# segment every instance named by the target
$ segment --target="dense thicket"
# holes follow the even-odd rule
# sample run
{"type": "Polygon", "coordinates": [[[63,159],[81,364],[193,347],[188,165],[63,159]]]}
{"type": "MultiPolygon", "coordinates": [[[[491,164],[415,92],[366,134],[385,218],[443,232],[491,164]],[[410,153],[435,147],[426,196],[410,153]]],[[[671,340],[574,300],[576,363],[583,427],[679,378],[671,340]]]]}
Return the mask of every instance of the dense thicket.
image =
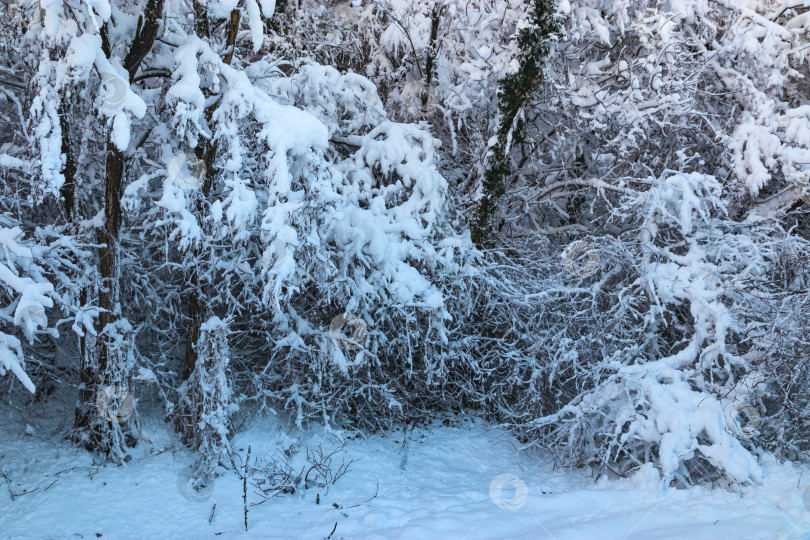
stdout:
{"type": "Polygon", "coordinates": [[[200,451],[195,476],[211,475],[229,438],[245,416],[287,410],[299,424],[320,421],[328,428],[372,429],[427,420],[440,411],[474,411],[514,427],[528,446],[547,447],[566,464],[591,465],[622,476],[651,461],[671,483],[711,481],[732,485],[758,481],[760,451],[795,460],[809,456],[810,192],[809,5],[766,0],[728,1],[475,0],[275,3],[271,0],[11,0],[0,7],[0,369],[9,398],[21,406],[58,397],[77,403],[68,436],[118,461],[139,441],[139,412],[159,403],[182,440],[200,451]]]}

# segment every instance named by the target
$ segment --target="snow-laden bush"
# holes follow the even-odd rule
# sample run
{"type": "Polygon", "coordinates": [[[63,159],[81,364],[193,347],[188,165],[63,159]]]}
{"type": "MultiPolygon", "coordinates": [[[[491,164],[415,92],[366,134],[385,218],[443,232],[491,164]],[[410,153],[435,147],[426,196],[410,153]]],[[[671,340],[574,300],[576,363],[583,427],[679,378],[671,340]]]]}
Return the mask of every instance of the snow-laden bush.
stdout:
{"type": "Polygon", "coordinates": [[[434,363],[432,349],[447,345],[446,277],[471,272],[465,261],[471,242],[449,222],[448,184],[436,167],[440,143],[421,127],[387,120],[374,85],[365,77],[308,62],[289,76],[261,60],[243,70],[227,64],[207,41],[190,34],[173,53],[171,85],[167,91],[171,128],[153,139],[167,165],[158,197],[148,189],[148,179],[127,191],[127,206],[136,209],[155,196],[147,218],[166,234],[167,255],[192,271],[187,282],[205,316],[218,315],[232,320],[231,358],[238,391],[271,406],[292,408],[300,422],[315,415],[328,423],[338,416],[376,425],[404,416],[433,385],[441,384],[448,368],[434,363]],[[337,321],[340,317],[359,333],[354,341],[337,321]],[[197,160],[203,164],[184,169],[171,163],[197,160]],[[217,97],[206,109],[206,95],[217,97]]]}
{"type": "Polygon", "coordinates": [[[298,413],[299,422],[304,414],[318,413],[326,421],[345,413],[372,425],[402,415],[409,396],[398,387],[441,380],[442,367],[433,365],[430,353],[419,350],[446,343],[446,291],[442,290],[440,276],[465,272],[465,250],[470,249],[469,240],[454,233],[446,218],[446,182],[435,167],[436,142],[427,132],[414,126],[384,121],[356,140],[358,146],[350,156],[333,164],[315,161],[303,166],[288,198],[296,201],[268,209],[263,226],[266,245],[264,264],[266,280],[263,299],[275,310],[269,334],[272,344],[262,375],[298,413]],[[369,339],[348,348],[332,326],[337,317],[351,318],[369,339]]]}
{"type": "MultiPolygon", "coordinates": [[[[778,228],[773,220],[758,218],[740,224],[728,218],[720,184],[712,176],[672,172],[650,181],[649,190],[625,198],[612,217],[628,232],[621,237],[592,237],[588,239],[599,263],[599,273],[579,275],[562,269],[550,245],[521,247],[501,264],[490,263],[480,320],[464,329],[470,357],[485,347],[485,353],[476,360],[485,385],[472,391],[491,410],[525,435],[528,446],[542,444],[568,463],[593,465],[623,475],[645,462],[654,462],[666,480],[690,483],[711,479],[737,484],[761,480],[754,447],[775,444],[773,435],[750,440],[729,426],[729,409],[741,404],[754,407],[764,418],[763,431],[783,431],[790,425],[784,420],[807,422],[797,397],[807,382],[772,344],[772,309],[786,300],[798,305],[807,303],[805,276],[785,274],[781,266],[807,257],[808,243],[778,228]],[[775,395],[784,400],[781,408],[774,408],[775,395]],[[533,262],[514,258],[529,252],[533,262]]],[[[783,331],[794,333],[802,327],[794,322],[783,331]]],[[[806,443],[792,436],[793,451],[806,443]]]]}

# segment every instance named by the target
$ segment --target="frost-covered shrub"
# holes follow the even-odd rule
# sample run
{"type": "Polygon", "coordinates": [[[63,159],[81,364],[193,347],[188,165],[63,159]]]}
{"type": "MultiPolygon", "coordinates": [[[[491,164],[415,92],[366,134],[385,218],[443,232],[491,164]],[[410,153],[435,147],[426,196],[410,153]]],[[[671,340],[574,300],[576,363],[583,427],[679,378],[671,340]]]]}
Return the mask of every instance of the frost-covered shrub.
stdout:
{"type": "Polygon", "coordinates": [[[263,502],[272,497],[297,494],[314,487],[328,489],[347,473],[355,460],[348,458],[344,445],[330,444],[325,446],[321,444],[316,446],[307,446],[305,452],[301,452],[298,445],[293,445],[283,450],[279,450],[268,456],[257,459],[256,463],[249,472],[251,482],[257,494],[264,498],[263,502]]]}
{"type": "MultiPolygon", "coordinates": [[[[745,289],[740,296],[748,306],[748,324],[743,335],[750,348],[746,356],[750,363],[750,370],[740,384],[748,392],[748,401],[761,416],[757,436],[751,441],[787,459],[810,459],[810,441],[807,436],[810,423],[810,406],[807,401],[810,394],[810,338],[806,322],[809,318],[810,298],[808,294],[808,274],[806,269],[810,259],[810,246],[807,241],[781,232],[785,237],[773,245],[774,260],[760,281],[767,285],[767,295],[756,289],[745,289]]],[[[773,228],[774,224],[767,220],[762,223],[763,228],[773,228]]]]}
{"type": "Polygon", "coordinates": [[[269,334],[273,346],[262,375],[288,406],[295,408],[300,422],[304,415],[318,414],[327,422],[337,416],[348,416],[373,425],[404,415],[414,395],[404,390],[412,384],[440,383],[443,367],[435,365],[430,350],[446,343],[446,291],[441,287],[443,276],[467,272],[465,251],[471,247],[468,239],[453,232],[446,218],[446,182],[435,168],[435,139],[415,126],[384,122],[359,139],[355,154],[335,164],[309,165],[292,186],[300,194],[295,215],[278,225],[284,214],[274,210],[272,226],[291,227],[296,236],[272,237],[265,255],[266,280],[265,299],[275,310],[269,334]],[[355,348],[346,348],[328,332],[333,320],[347,313],[368,329],[368,339],[355,348]],[[279,264],[277,238],[286,240],[285,256],[279,264]]]}
{"type": "MultiPolygon", "coordinates": [[[[593,465],[623,475],[645,462],[654,461],[666,480],[688,483],[719,479],[732,484],[759,481],[761,473],[752,447],[787,439],[765,434],[762,439],[739,440],[724,422],[724,411],[736,402],[751,404],[766,415],[769,407],[775,418],[763,431],[787,430],[786,416],[806,423],[798,391],[806,382],[797,360],[787,361],[772,343],[773,305],[801,293],[796,305],[806,303],[804,275],[783,272],[786,250],[806,255],[808,243],[779,229],[772,220],[754,219],[740,224],[728,218],[720,184],[711,176],[670,172],[660,179],[651,179],[651,189],[625,198],[612,217],[630,231],[620,238],[594,237],[588,239],[601,256],[599,273],[585,278],[559,271],[548,245],[517,249],[516,253],[531,253],[536,262],[518,259],[490,269],[490,290],[481,313],[483,322],[467,330],[471,351],[490,341],[488,353],[480,359],[481,371],[493,377],[478,398],[525,436],[528,445],[540,444],[552,450],[563,462],[593,465]],[[774,395],[784,400],[775,408],[774,395]]],[[[804,443],[793,434],[793,452],[804,443]]],[[[802,326],[794,323],[785,328],[792,333],[802,326]]]]}
{"type": "MultiPolygon", "coordinates": [[[[270,406],[293,409],[300,423],[307,418],[352,418],[363,424],[378,425],[407,414],[431,385],[442,383],[445,367],[434,365],[432,348],[446,346],[446,276],[471,272],[466,262],[469,239],[451,223],[447,181],[437,169],[439,142],[424,128],[387,119],[374,84],[362,76],[309,62],[287,75],[262,59],[242,70],[225,62],[208,41],[189,34],[173,54],[167,123],[176,135],[164,130],[152,140],[168,168],[155,174],[162,180],[155,195],[147,178],[132,185],[124,200],[133,211],[153,200],[147,216],[158,232],[144,228],[146,237],[165,235],[165,254],[192,275],[173,277],[189,288],[202,312],[229,317],[232,333],[230,345],[236,392],[270,406]],[[350,349],[329,329],[336,317],[343,315],[368,329],[368,338],[350,349]],[[179,183],[173,155],[192,162],[203,145],[208,149],[199,179],[179,183]],[[206,94],[218,96],[212,107],[204,108],[206,94]],[[407,391],[412,384],[420,385],[419,391],[407,391]]],[[[184,320],[175,317],[170,324],[182,327],[184,320]]]]}

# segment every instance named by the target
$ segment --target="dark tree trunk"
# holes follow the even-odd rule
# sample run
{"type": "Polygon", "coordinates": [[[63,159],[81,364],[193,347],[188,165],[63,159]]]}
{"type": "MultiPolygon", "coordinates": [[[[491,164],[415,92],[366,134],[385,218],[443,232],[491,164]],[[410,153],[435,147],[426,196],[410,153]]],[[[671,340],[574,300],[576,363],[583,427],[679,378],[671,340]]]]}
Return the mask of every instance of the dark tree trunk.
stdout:
{"type": "MultiPolygon", "coordinates": [[[[80,408],[77,412],[74,427],[88,435],[87,441],[92,448],[107,451],[101,431],[107,422],[92,405],[105,385],[120,382],[110,380],[109,363],[114,360],[110,340],[105,333],[109,324],[116,322],[120,317],[119,294],[120,290],[119,273],[119,240],[122,221],[121,204],[124,174],[124,154],[117,147],[108,132],[106,143],[104,201],[105,225],[97,231],[98,241],[101,245],[98,251],[100,282],[98,305],[101,311],[97,321],[97,339],[94,358],[83,341],[83,363],[81,373],[80,408]]],[[[123,63],[131,84],[142,62],[153,46],[162,16],[164,0],[148,0],[143,14],[139,19],[135,36],[123,63]]],[[[103,51],[109,56],[112,50],[105,27],[102,31],[103,51]]],[[[70,196],[75,198],[75,193],[71,192],[70,196]]]]}
{"type": "Polygon", "coordinates": [[[100,348],[98,352],[98,362],[97,367],[99,372],[104,372],[107,367],[107,363],[109,356],[109,347],[102,334],[107,325],[117,319],[120,314],[118,302],[120,284],[118,278],[118,262],[119,254],[118,247],[121,223],[121,199],[123,172],[123,156],[109,136],[106,145],[105,203],[105,227],[98,232],[98,241],[102,246],[99,250],[99,268],[101,280],[101,285],[99,295],[99,307],[101,311],[97,322],[100,348]]]}
{"type": "Polygon", "coordinates": [[[72,150],[70,135],[70,127],[68,123],[68,107],[65,101],[66,97],[63,95],[60,105],[59,113],[62,136],[61,151],[65,158],[65,165],[62,171],[65,180],[60,192],[61,197],[64,201],[64,207],[66,220],[69,224],[73,219],[75,199],[76,180],[75,182],[76,168],[75,156],[72,150]]]}

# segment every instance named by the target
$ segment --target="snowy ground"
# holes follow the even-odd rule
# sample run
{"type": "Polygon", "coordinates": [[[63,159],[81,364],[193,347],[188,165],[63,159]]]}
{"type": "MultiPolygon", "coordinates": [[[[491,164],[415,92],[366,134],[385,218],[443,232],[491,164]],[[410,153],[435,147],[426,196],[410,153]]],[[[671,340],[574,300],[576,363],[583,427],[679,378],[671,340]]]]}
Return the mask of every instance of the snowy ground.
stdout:
{"type": "MultiPolygon", "coordinates": [[[[33,427],[21,435],[21,424],[4,410],[0,424],[0,506],[0,538],[320,538],[355,538],[484,538],[664,538],[715,539],[810,538],[810,491],[806,506],[801,494],[810,486],[810,471],[802,476],[796,467],[766,465],[766,485],[740,494],[702,489],[676,490],[661,488],[652,469],[627,480],[594,480],[583,472],[556,470],[543,456],[515,454],[515,441],[501,430],[477,421],[412,430],[403,446],[402,430],[347,441],[347,454],[359,461],[329,490],[313,488],[298,494],[275,498],[249,509],[249,531],[245,533],[241,481],[229,470],[216,480],[212,491],[188,496],[182,472],[192,461],[191,453],[178,446],[164,424],[152,423],[143,431],[148,440],[142,455],[122,467],[94,465],[92,456],[33,427]]],[[[289,430],[268,419],[236,437],[234,444],[243,457],[250,444],[253,455],[261,458],[294,441],[289,430]]],[[[331,447],[330,438],[318,432],[305,434],[303,445],[331,447]]],[[[249,502],[260,501],[251,488],[249,502]]]]}

